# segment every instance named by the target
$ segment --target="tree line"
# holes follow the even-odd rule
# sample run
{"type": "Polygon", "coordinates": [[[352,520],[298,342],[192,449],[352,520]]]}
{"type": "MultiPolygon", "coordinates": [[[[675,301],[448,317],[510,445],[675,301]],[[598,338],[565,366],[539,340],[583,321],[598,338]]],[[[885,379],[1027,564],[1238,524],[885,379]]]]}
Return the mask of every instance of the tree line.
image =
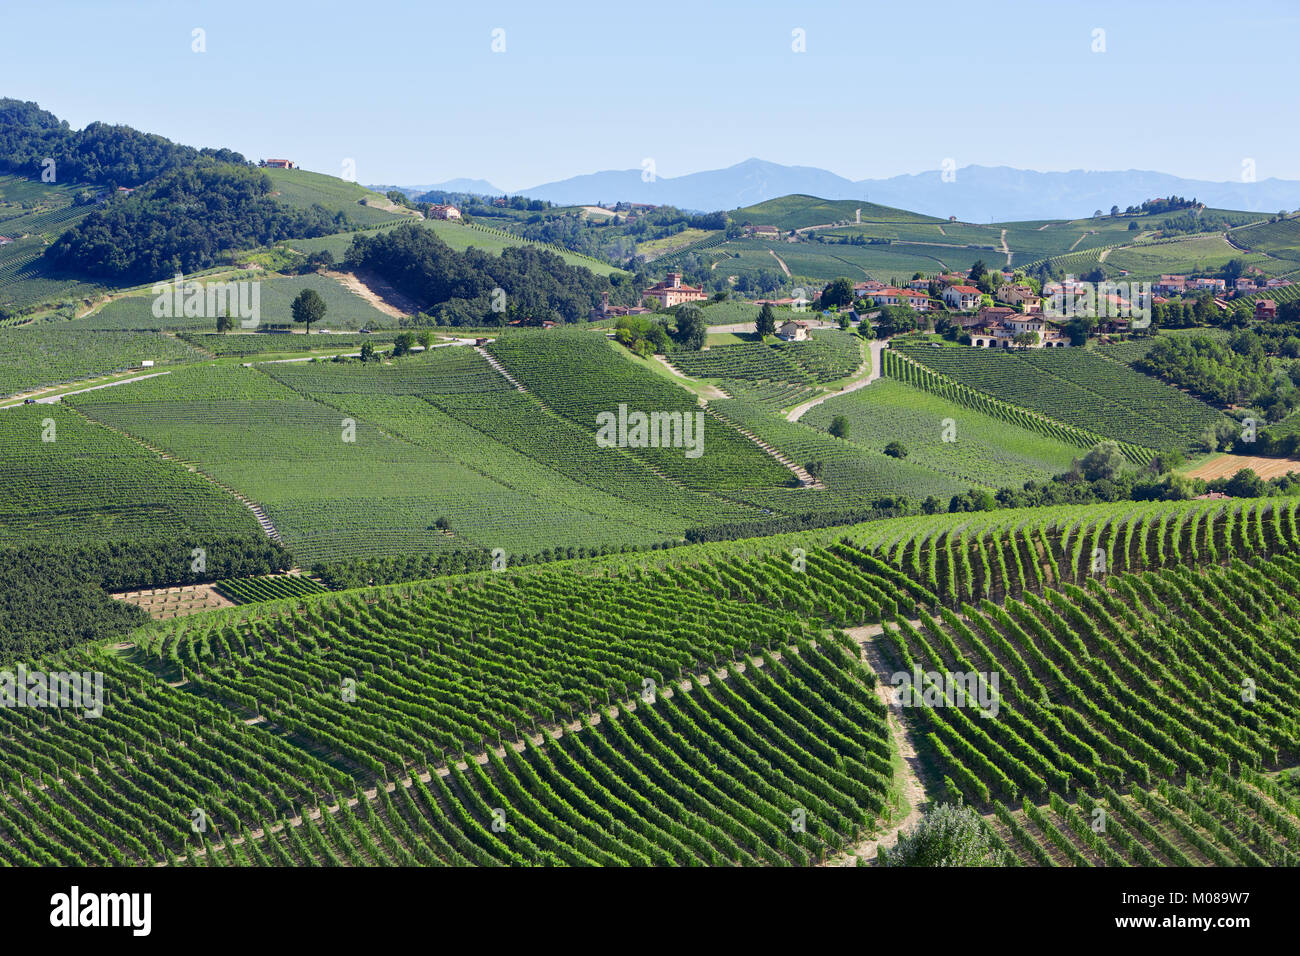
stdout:
{"type": "Polygon", "coordinates": [[[558,322],[585,321],[604,293],[616,290],[615,284],[583,267],[571,265],[551,251],[528,246],[508,247],[497,256],[472,247],[462,252],[455,251],[432,231],[414,224],[371,236],[357,235],[344,260],[348,268],[374,271],[416,302],[422,312],[439,325],[464,326],[502,325],[517,320],[526,325],[547,320],[558,322]]]}
{"type": "Polygon", "coordinates": [[[255,168],[205,161],[167,173],[128,197],[115,197],[56,240],[44,253],[56,269],[116,280],[144,282],[208,268],[218,263],[221,254],[233,249],[264,245],[285,239],[316,237],[345,230],[354,226],[343,212],[332,213],[319,205],[299,210],[273,199],[271,177],[255,168]]]}

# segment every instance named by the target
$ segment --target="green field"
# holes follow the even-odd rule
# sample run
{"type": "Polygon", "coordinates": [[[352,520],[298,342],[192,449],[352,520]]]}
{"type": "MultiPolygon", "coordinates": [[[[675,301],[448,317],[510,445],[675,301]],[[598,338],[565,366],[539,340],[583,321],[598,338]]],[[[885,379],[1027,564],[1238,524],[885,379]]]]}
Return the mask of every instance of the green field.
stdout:
{"type": "Polygon", "coordinates": [[[1035,432],[1020,428],[889,379],[881,379],[864,388],[832,399],[808,411],[800,420],[820,429],[826,429],[835,415],[844,415],[849,422],[848,441],[880,453],[890,441],[901,441],[908,453],[905,460],[957,479],[972,487],[1019,487],[1029,479],[1041,480],[1066,471],[1081,449],[1035,432]]]}
{"type": "Polygon", "coordinates": [[[0,545],[134,543],[146,538],[174,538],[213,536],[259,530],[249,511],[236,500],[174,462],[160,460],[154,453],[59,404],[26,406],[0,410],[0,545]]]}
{"type": "Polygon", "coordinates": [[[174,338],[154,332],[108,332],[91,334],[53,322],[25,328],[0,329],[0,396],[7,396],[44,386],[70,382],[115,371],[140,367],[141,361],[152,360],[160,366],[168,363],[194,360],[202,357],[194,348],[174,338]]]}
{"type": "Polygon", "coordinates": [[[935,348],[920,342],[902,342],[895,345],[902,354],[962,384],[1006,402],[1106,437],[1157,450],[1191,447],[1221,415],[1211,407],[1169,385],[1081,349],[1043,349],[1012,353],[971,348],[935,348]]]}
{"type": "MultiPolygon", "coordinates": [[[[391,366],[321,363],[269,365],[246,369],[236,366],[194,366],[168,376],[75,397],[84,413],[160,447],[261,504],[301,565],[343,558],[467,548],[503,548],[513,554],[530,554],[554,546],[647,545],[682,536],[686,519],[634,503],[572,477],[490,437],[424,400],[478,395],[493,405],[497,395],[518,394],[472,350],[451,348],[406,358],[391,366]],[[451,536],[433,527],[440,516],[451,521],[451,536]],[[345,440],[345,418],[355,422],[355,441],[345,440]]],[[[547,442],[545,429],[528,441],[547,442]]]]}
{"type": "Polygon", "coordinates": [[[774,225],[783,230],[796,229],[846,220],[853,221],[859,209],[863,219],[891,223],[927,223],[944,222],[938,218],[857,200],[824,200],[804,195],[791,195],[738,209],[729,214],[738,222],[752,221],[755,225],[774,225]]]}
{"type": "MultiPolygon", "coordinates": [[[[324,299],[327,308],[326,317],[317,327],[355,331],[364,328],[381,328],[394,324],[394,320],[329,276],[317,274],[263,277],[255,271],[244,271],[226,281],[256,282],[260,287],[258,294],[262,324],[292,324],[291,303],[303,289],[312,288],[324,299]]],[[[212,316],[199,317],[175,316],[158,318],[153,315],[155,296],[151,292],[146,295],[125,297],[112,300],[88,316],[74,320],[69,324],[74,327],[100,330],[141,330],[156,329],[216,332],[216,318],[212,316]]],[[[241,316],[234,312],[235,326],[240,329],[241,316]]]]}
{"type": "Polygon", "coordinates": [[[359,185],[334,176],[297,169],[291,170],[268,168],[263,171],[273,180],[273,197],[288,205],[304,209],[318,204],[332,213],[342,212],[357,225],[369,225],[408,220],[411,216],[375,207],[387,205],[386,198],[359,185]]]}

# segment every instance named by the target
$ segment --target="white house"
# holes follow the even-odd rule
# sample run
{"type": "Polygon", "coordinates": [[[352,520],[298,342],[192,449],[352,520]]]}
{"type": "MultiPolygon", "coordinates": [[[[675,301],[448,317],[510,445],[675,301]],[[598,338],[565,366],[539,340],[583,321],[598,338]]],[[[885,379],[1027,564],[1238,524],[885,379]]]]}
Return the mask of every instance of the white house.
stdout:
{"type": "Polygon", "coordinates": [[[943,293],[944,300],[950,307],[959,311],[967,311],[977,308],[980,303],[982,294],[977,287],[966,285],[953,285],[946,288],[943,293]]]}
{"type": "Polygon", "coordinates": [[[808,332],[807,323],[792,321],[787,321],[776,330],[776,336],[784,341],[802,341],[808,339],[808,332]]]}

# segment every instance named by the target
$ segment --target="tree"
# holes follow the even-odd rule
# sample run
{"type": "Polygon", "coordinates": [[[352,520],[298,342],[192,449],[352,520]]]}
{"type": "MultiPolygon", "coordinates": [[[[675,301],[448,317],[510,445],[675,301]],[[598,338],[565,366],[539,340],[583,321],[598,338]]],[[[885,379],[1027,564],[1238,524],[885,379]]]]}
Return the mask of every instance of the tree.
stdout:
{"type": "Polygon", "coordinates": [[[776,327],[775,311],[769,303],[765,303],[761,308],[756,321],[756,332],[762,338],[774,334],[776,327]]]}
{"type": "Polygon", "coordinates": [[[1117,443],[1110,441],[1104,441],[1093,447],[1084,457],[1080,463],[1080,472],[1085,479],[1091,482],[1106,479],[1116,479],[1127,463],[1117,443]]]}
{"type": "Polygon", "coordinates": [[[360,360],[364,363],[371,361],[374,357],[374,346],[370,340],[367,340],[361,344],[360,355],[360,360]]]}
{"type": "Polygon", "coordinates": [[[1120,212],[1118,205],[1112,205],[1110,212],[1111,217],[1117,217],[1120,212]]]}
{"type": "Polygon", "coordinates": [[[218,333],[223,333],[229,331],[233,326],[233,322],[228,309],[225,314],[217,318],[216,328],[218,333]]]}
{"type": "Polygon", "coordinates": [[[699,351],[704,344],[707,331],[707,325],[703,311],[695,306],[687,305],[679,308],[676,315],[676,326],[673,338],[676,343],[683,348],[690,351],[699,351]]]}
{"type": "Polygon", "coordinates": [[[970,269],[968,278],[971,283],[976,283],[987,274],[988,270],[986,265],[982,259],[976,261],[970,269]]]}
{"type": "Polygon", "coordinates": [[[822,308],[848,306],[852,304],[853,296],[853,285],[852,280],[846,277],[838,277],[826,286],[821,293],[822,308]]]}
{"type": "Polygon", "coordinates": [[[1253,469],[1243,468],[1233,475],[1225,487],[1225,493],[1234,498],[1253,498],[1265,496],[1267,492],[1267,484],[1253,469]]]}
{"type": "Polygon", "coordinates": [[[408,332],[403,332],[395,337],[392,355],[394,358],[409,354],[414,343],[414,337],[412,333],[408,332]]]}
{"type": "Polygon", "coordinates": [[[850,318],[848,312],[840,312],[837,319],[839,327],[842,330],[848,329],[850,322],[850,318]]]}
{"type": "Polygon", "coordinates": [[[1006,866],[1010,863],[1005,852],[995,845],[979,814],[971,808],[958,804],[945,803],[932,807],[910,833],[901,834],[894,848],[880,851],[880,860],[883,866],[932,867],[1006,866]]]}
{"type": "Polygon", "coordinates": [[[888,443],[883,450],[886,455],[899,459],[905,458],[908,453],[907,447],[899,441],[893,440],[888,443]]]}
{"type": "Polygon", "coordinates": [[[930,515],[938,513],[942,507],[942,503],[935,495],[929,495],[923,501],[921,507],[924,514],[930,515]]]}
{"type": "Polygon", "coordinates": [[[846,416],[840,414],[833,417],[828,429],[829,434],[840,439],[847,439],[849,428],[849,424],[846,416]]]}
{"type": "Polygon", "coordinates": [[[432,332],[426,330],[420,333],[417,338],[420,345],[427,351],[433,347],[434,340],[434,336],[432,332]]]}
{"type": "Polygon", "coordinates": [[[291,308],[294,323],[305,323],[307,332],[309,333],[311,323],[323,320],[327,309],[325,301],[314,289],[305,288],[294,299],[291,308]]]}
{"type": "Polygon", "coordinates": [[[1013,344],[1019,347],[1029,347],[1038,345],[1038,332],[1026,331],[1015,334],[1012,339],[1013,344]]]}

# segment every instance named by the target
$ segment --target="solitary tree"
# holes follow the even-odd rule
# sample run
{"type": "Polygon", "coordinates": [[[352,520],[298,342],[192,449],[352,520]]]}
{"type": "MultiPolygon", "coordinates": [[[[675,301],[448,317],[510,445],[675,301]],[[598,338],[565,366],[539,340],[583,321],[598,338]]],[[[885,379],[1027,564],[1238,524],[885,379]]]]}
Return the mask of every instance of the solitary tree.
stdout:
{"type": "Polygon", "coordinates": [[[774,310],[769,303],[765,303],[761,308],[756,321],[756,332],[761,337],[765,337],[775,333],[776,323],[774,310]]]}
{"type": "Polygon", "coordinates": [[[996,846],[979,814],[969,807],[945,803],[931,808],[912,831],[901,836],[893,849],[880,851],[881,863],[886,866],[933,867],[1003,866],[1009,863],[1006,853],[996,846]]]}
{"type": "Polygon", "coordinates": [[[886,455],[896,458],[901,459],[906,457],[908,453],[907,447],[899,441],[895,440],[889,442],[883,450],[886,455]]]}
{"type": "Polygon", "coordinates": [[[392,353],[393,357],[398,357],[408,354],[411,350],[414,340],[414,336],[408,332],[404,332],[396,336],[392,353]]]}
{"type": "Polygon", "coordinates": [[[1116,478],[1127,463],[1125,458],[1117,443],[1109,440],[1095,446],[1085,455],[1080,463],[1080,472],[1087,481],[1116,478]]]}
{"type": "Polygon", "coordinates": [[[374,348],[371,340],[367,340],[361,344],[360,355],[360,360],[364,363],[371,361],[374,357],[374,348]]]}
{"type": "Polygon", "coordinates": [[[311,323],[323,320],[326,312],[326,302],[314,289],[304,288],[293,301],[291,308],[294,323],[305,323],[309,334],[311,323]]]}
{"type": "Polygon", "coordinates": [[[233,322],[228,309],[224,315],[218,316],[216,326],[218,333],[223,333],[229,331],[233,326],[233,322]]]}
{"type": "Polygon", "coordinates": [[[847,417],[841,414],[833,417],[828,430],[832,436],[843,439],[847,438],[849,427],[847,417]]]}

